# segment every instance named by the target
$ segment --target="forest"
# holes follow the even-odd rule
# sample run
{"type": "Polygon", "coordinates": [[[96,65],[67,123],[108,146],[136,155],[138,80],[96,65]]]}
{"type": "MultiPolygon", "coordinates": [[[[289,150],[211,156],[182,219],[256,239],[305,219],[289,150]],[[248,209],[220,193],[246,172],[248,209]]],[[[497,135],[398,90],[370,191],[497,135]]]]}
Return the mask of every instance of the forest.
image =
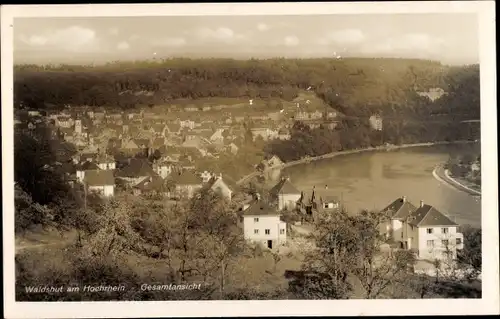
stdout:
{"type": "MultiPolygon", "coordinates": [[[[417,91],[423,91],[436,87],[468,97],[467,103],[475,103],[479,96],[468,96],[478,94],[479,69],[477,65],[458,67],[443,66],[439,62],[420,60],[347,58],[343,59],[272,59],[262,60],[202,59],[198,60],[184,59],[173,59],[158,61],[117,62],[95,67],[62,65],[56,66],[15,65],[14,72],[15,105],[41,109],[51,107],[61,108],[65,105],[80,105],[119,107],[126,108],[151,105],[167,105],[177,99],[194,99],[206,97],[220,97],[279,98],[290,100],[296,97],[299,90],[312,89],[330,105],[342,112],[349,114],[348,109],[369,108],[382,108],[386,111],[402,108],[415,108],[415,104],[407,105],[408,96],[417,91]]],[[[462,114],[467,107],[455,104],[451,106],[462,114]]],[[[443,111],[442,105],[434,105],[437,111],[443,111]]]]}

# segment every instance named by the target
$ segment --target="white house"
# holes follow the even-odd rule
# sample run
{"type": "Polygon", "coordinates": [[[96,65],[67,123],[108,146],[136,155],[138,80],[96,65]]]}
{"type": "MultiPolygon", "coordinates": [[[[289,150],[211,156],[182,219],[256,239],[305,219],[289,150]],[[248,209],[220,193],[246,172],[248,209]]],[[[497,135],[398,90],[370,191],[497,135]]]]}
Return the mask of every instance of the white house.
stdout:
{"type": "Polygon", "coordinates": [[[386,229],[391,233],[394,240],[399,243],[401,248],[416,250],[418,258],[423,259],[430,260],[451,258],[455,260],[458,250],[463,248],[463,235],[457,231],[459,225],[452,221],[447,217],[432,206],[425,204],[422,200],[418,208],[408,202],[404,196],[391,203],[389,212],[394,213],[391,218],[391,222],[385,225],[386,229]]]}
{"type": "Polygon", "coordinates": [[[282,178],[270,191],[271,198],[275,201],[277,201],[278,207],[279,210],[288,209],[290,210],[296,208],[298,201],[302,198],[302,193],[290,182],[289,178],[282,178]]]}
{"type": "Polygon", "coordinates": [[[369,121],[370,125],[373,130],[382,131],[383,125],[383,121],[381,116],[377,114],[373,114],[375,115],[370,116],[369,121]]]}
{"type": "Polygon", "coordinates": [[[28,110],[28,115],[31,116],[39,116],[41,115],[39,111],[35,110],[30,110],[29,112],[28,110]]]}
{"type": "Polygon", "coordinates": [[[272,167],[279,166],[284,164],[283,162],[278,156],[274,155],[267,161],[267,166],[272,167]]]}
{"type": "Polygon", "coordinates": [[[85,178],[86,171],[97,170],[101,169],[95,164],[95,163],[87,161],[86,161],[80,165],[77,165],[76,170],[76,178],[78,182],[83,182],[85,178]]]}
{"type": "Polygon", "coordinates": [[[228,199],[227,200],[231,201],[234,191],[233,187],[232,187],[222,179],[222,175],[218,176],[213,176],[208,182],[205,187],[206,187],[219,194],[224,198],[228,199]]]}
{"type": "Polygon", "coordinates": [[[114,179],[113,172],[109,170],[91,170],[86,172],[84,178],[86,187],[88,187],[89,192],[95,192],[106,197],[114,196],[114,188],[115,184],[114,179]]]}
{"type": "Polygon", "coordinates": [[[224,137],[223,135],[224,129],[217,129],[210,137],[210,141],[214,143],[221,144],[224,142],[224,137]]]}
{"type": "Polygon", "coordinates": [[[157,163],[153,164],[153,169],[157,174],[163,178],[165,178],[169,176],[172,172],[174,167],[173,164],[166,162],[159,162],[161,163],[157,163]]]}
{"type": "Polygon", "coordinates": [[[241,216],[243,223],[244,238],[248,241],[261,244],[270,249],[278,247],[286,243],[287,236],[286,223],[280,220],[280,213],[276,209],[271,207],[267,204],[259,200],[257,200],[243,208],[241,216]]]}
{"type": "Polygon", "coordinates": [[[111,156],[105,155],[107,156],[100,156],[96,159],[96,163],[100,169],[105,170],[112,170],[116,169],[116,164],[115,159],[111,156]]]}
{"type": "Polygon", "coordinates": [[[203,171],[200,175],[200,176],[202,179],[203,183],[208,183],[208,181],[212,178],[213,174],[211,172],[204,170],[206,171],[203,171]]]}

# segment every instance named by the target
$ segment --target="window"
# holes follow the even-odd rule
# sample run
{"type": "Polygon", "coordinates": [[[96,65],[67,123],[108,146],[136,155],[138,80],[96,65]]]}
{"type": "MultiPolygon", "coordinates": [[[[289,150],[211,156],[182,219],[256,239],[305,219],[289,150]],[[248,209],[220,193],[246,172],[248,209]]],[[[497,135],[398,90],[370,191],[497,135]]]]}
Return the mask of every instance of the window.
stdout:
{"type": "Polygon", "coordinates": [[[281,235],[285,234],[285,229],[280,229],[280,233],[281,235]]]}
{"type": "Polygon", "coordinates": [[[443,234],[447,234],[449,230],[448,228],[442,228],[441,230],[443,234]]]}
{"type": "Polygon", "coordinates": [[[328,209],[329,208],[329,204],[328,203],[324,203],[323,206],[324,209],[328,209]]]}
{"type": "Polygon", "coordinates": [[[448,240],[443,240],[441,241],[442,245],[442,246],[447,247],[449,242],[448,240]]]}
{"type": "Polygon", "coordinates": [[[254,222],[259,222],[259,218],[254,218],[254,222]]]}
{"type": "Polygon", "coordinates": [[[268,235],[270,234],[270,229],[265,229],[265,234],[268,235]]]}
{"type": "Polygon", "coordinates": [[[433,229],[431,228],[427,228],[427,234],[432,234],[433,233],[433,229]]]}
{"type": "Polygon", "coordinates": [[[254,234],[258,234],[259,232],[259,230],[258,229],[254,229],[254,234]]]}
{"type": "Polygon", "coordinates": [[[456,245],[461,245],[462,243],[462,239],[460,238],[456,238],[456,245]]]}
{"type": "Polygon", "coordinates": [[[429,248],[433,248],[434,246],[434,240],[427,240],[427,247],[429,248]]]}

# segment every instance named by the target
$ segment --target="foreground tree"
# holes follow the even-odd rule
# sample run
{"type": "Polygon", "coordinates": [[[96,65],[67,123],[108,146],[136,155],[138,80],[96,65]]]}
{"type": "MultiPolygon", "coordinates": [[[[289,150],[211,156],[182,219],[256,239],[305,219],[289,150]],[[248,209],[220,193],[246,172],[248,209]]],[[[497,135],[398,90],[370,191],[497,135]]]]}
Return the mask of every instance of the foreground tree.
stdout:
{"type": "Polygon", "coordinates": [[[353,265],[352,272],[361,284],[364,290],[364,297],[368,299],[373,299],[379,297],[389,286],[397,283],[398,279],[406,277],[415,262],[415,257],[411,251],[401,250],[394,252],[390,250],[382,253],[382,245],[386,238],[379,232],[379,226],[387,220],[387,215],[373,211],[363,211],[361,214],[350,218],[353,228],[357,230],[359,247],[357,251],[359,255],[358,263],[353,265]]]}
{"type": "Polygon", "coordinates": [[[465,226],[462,230],[464,237],[464,245],[463,249],[457,251],[457,260],[459,268],[463,271],[466,279],[471,280],[476,280],[481,273],[482,269],[482,234],[481,229],[474,228],[469,226],[465,226]]]}
{"type": "Polygon", "coordinates": [[[410,272],[415,259],[410,251],[382,252],[381,247],[384,241],[384,237],[379,231],[379,226],[387,217],[376,212],[364,212],[356,216],[351,216],[344,210],[332,214],[319,215],[315,223],[314,240],[316,244],[315,249],[306,254],[304,266],[305,275],[300,287],[295,286],[294,291],[300,295],[309,298],[345,299],[352,297],[354,282],[362,289],[364,298],[379,298],[390,286],[395,284],[410,272]]]}
{"type": "Polygon", "coordinates": [[[315,229],[313,237],[316,246],[313,250],[306,252],[305,259],[303,266],[303,275],[292,285],[292,291],[300,297],[308,299],[345,299],[349,298],[352,291],[352,284],[347,280],[352,267],[357,263],[358,253],[357,235],[354,229],[351,228],[348,222],[348,217],[346,212],[341,212],[327,219],[320,217],[315,225],[315,229]]]}

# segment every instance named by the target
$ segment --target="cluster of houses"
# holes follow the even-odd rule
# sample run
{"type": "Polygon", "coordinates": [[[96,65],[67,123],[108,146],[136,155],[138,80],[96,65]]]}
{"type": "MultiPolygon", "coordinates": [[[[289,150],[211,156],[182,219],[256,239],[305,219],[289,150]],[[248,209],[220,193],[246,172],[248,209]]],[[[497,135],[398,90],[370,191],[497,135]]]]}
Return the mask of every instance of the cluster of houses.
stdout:
{"type": "MultiPolygon", "coordinates": [[[[337,113],[333,111],[310,111],[297,107],[293,117],[287,117],[285,112],[258,113],[254,115],[250,112],[245,116],[232,116],[220,110],[211,115],[211,109],[196,113],[187,111],[162,113],[153,109],[124,111],[97,111],[78,109],[52,114],[42,114],[37,111],[29,111],[27,128],[32,129],[44,121],[53,126],[53,132],[76,146],[79,150],[72,163],[74,171],[68,172],[73,183],[82,184],[87,191],[97,193],[105,197],[114,196],[118,189],[132,192],[137,195],[159,195],[171,198],[190,198],[200,189],[207,188],[217,192],[231,202],[238,190],[236,183],[219,172],[200,169],[196,163],[196,159],[206,157],[216,158],[223,152],[236,155],[249,129],[254,139],[289,139],[292,120],[300,120],[313,128],[323,124],[335,129],[337,113]],[[117,150],[126,157],[120,160],[112,156],[110,150],[117,150]]],[[[282,220],[281,211],[293,210],[301,213],[305,220],[314,219],[318,213],[336,214],[341,204],[327,187],[300,191],[286,178],[282,178],[269,192],[269,200],[262,200],[258,194],[238,212],[245,239],[262,244],[272,250],[287,242],[287,223],[282,220]]],[[[420,259],[433,259],[451,255],[456,257],[456,250],[463,248],[463,235],[458,232],[458,226],[435,208],[422,202],[416,207],[404,197],[397,199],[382,211],[390,215],[390,220],[380,228],[398,248],[414,250],[420,259]]],[[[284,164],[275,156],[260,165],[260,169],[276,167],[284,164]]],[[[378,115],[369,119],[375,130],[382,130],[382,119],[378,115]]]]}
{"type": "MultiPolygon", "coordinates": [[[[387,222],[382,223],[380,230],[386,237],[387,241],[395,248],[413,251],[418,259],[431,260],[451,258],[456,259],[457,251],[463,248],[463,235],[458,230],[459,225],[432,206],[421,201],[418,206],[413,205],[404,196],[395,200],[381,211],[389,217],[387,222]]],[[[247,240],[259,243],[271,249],[285,244],[287,239],[287,225],[282,219],[281,214],[282,210],[295,210],[300,212],[303,216],[315,218],[318,214],[334,214],[340,210],[339,200],[329,190],[327,186],[321,189],[314,187],[309,191],[300,191],[292,184],[288,178],[282,178],[270,191],[269,202],[262,201],[259,196],[243,207],[240,213],[244,231],[244,235],[247,240]]]]}
{"type": "MultiPolygon", "coordinates": [[[[312,128],[324,125],[333,129],[337,126],[337,112],[331,109],[320,110],[308,107],[307,103],[302,103],[305,105],[296,108],[289,106],[287,110],[254,110],[250,107],[244,110],[207,107],[196,113],[188,111],[188,106],[180,110],[175,109],[151,108],[126,110],[94,109],[86,107],[69,107],[62,111],[44,111],[43,117],[40,111],[26,111],[28,117],[27,124],[29,128],[33,128],[45,118],[55,128],[54,133],[79,147],[97,147],[106,150],[110,145],[131,153],[139,151],[145,148],[153,148],[165,152],[169,146],[175,146],[199,149],[204,156],[214,152],[210,150],[237,152],[239,145],[250,129],[253,140],[260,139],[265,141],[276,139],[286,140],[290,138],[290,128],[295,120],[301,120],[312,128]]],[[[299,106],[299,102],[293,104],[299,106]]],[[[21,124],[19,120],[15,123],[21,124]]]]}
{"type": "Polygon", "coordinates": [[[122,191],[129,191],[137,195],[147,195],[167,197],[172,199],[191,198],[197,190],[207,187],[221,194],[225,198],[231,200],[237,185],[228,178],[223,178],[222,174],[217,175],[207,171],[199,172],[192,168],[188,169],[171,162],[156,162],[152,164],[145,158],[130,158],[118,168],[114,159],[110,155],[94,154],[93,155],[75,156],[74,161],[76,169],[74,182],[83,184],[86,190],[107,197],[114,196],[118,188],[122,191]]]}
{"type": "Polygon", "coordinates": [[[459,225],[451,220],[433,206],[426,204],[422,201],[417,206],[408,201],[405,195],[395,200],[381,211],[389,214],[390,220],[381,226],[381,231],[386,234],[388,240],[394,243],[396,247],[415,251],[418,258],[426,260],[445,259],[450,258],[455,259],[457,255],[457,250],[463,249],[463,234],[458,231],[459,225]]]}

